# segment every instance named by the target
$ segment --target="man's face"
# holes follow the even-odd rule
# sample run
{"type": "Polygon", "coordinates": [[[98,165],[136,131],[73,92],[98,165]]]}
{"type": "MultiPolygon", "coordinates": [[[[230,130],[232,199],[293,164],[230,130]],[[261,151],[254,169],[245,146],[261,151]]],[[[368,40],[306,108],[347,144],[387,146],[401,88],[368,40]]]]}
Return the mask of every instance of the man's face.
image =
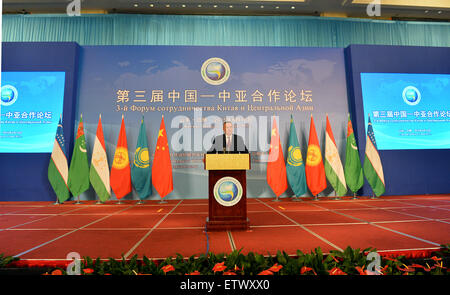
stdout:
{"type": "Polygon", "coordinates": [[[231,123],[228,122],[223,125],[223,130],[226,135],[229,136],[233,134],[233,127],[232,123],[231,123]]]}

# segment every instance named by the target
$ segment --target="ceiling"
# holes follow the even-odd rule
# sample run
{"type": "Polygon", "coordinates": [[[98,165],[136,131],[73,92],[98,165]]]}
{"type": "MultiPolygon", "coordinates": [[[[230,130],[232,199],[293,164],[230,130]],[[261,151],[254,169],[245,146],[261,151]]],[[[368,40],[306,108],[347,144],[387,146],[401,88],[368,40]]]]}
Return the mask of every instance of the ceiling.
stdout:
{"type": "Polygon", "coordinates": [[[450,21],[450,0],[265,0],[261,1],[247,0],[115,0],[3,0],[3,13],[32,13],[66,13],[66,9],[69,3],[76,1],[80,1],[81,13],[124,13],[147,14],[195,14],[218,15],[306,15],[340,17],[350,17],[369,18],[367,11],[378,12],[373,4],[380,3],[380,15],[372,17],[384,19],[432,21],[450,21]]]}

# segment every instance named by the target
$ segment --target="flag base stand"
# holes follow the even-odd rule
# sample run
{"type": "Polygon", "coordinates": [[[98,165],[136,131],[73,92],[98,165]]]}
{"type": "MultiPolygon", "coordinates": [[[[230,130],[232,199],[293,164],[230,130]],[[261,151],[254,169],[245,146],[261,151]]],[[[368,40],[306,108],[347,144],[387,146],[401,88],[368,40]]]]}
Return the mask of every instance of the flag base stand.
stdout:
{"type": "Polygon", "coordinates": [[[278,196],[276,198],[271,201],[275,202],[280,202],[281,201],[278,196]]]}
{"type": "Polygon", "coordinates": [[[354,200],[358,199],[357,195],[356,194],[355,192],[352,198],[352,200],[354,200]]]}
{"type": "Polygon", "coordinates": [[[142,200],[140,200],[136,203],[139,204],[143,204],[146,203],[142,200]]]}
{"type": "Polygon", "coordinates": [[[120,198],[116,204],[123,204],[125,203],[121,202],[120,198]]]}
{"type": "Polygon", "coordinates": [[[98,201],[94,204],[100,205],[98,204],[103,204],[105,203],[100,200],[97,200],[98,201]]]}
{"type": "Polygon", "coordinates": [[[58,202],[60,201],[56,200],[58,201],[54,201],[56,202],[52,205],[58,205],[63,204],[58,202]]]}
{"type": "Polygon", "coordinates": [[[300,202],[303,200],[301,198],[295,195],[294,195],[292,199],[293,202],[300,202]]]}
{"type": "Polygon", "coordinates": [[[76,205],[81,204],[82,204],[82,201],[81,203],[78,195],[77,200],[74,204],[78,204],[76,205]]]}
{"type": "Polygon", "coordinates": [[[376,197],[373,193],[372,196],[369,198],[373,200],[378,199],[378,197],[376,197]]]}
{"type": "Polygon", "coordinates": [[[313,201],[319,201],[319,199],[318,195],[315,195],[313,199],[313,201]]]}
{"type": "Polygon", "coordinates": [[[342,200],[342,198],[341,198],[337,196],[336,196],[331,200],[342,200]]]}
{"type": "Polygon", "coordinates": [[[164,204],[168,203],[168,202],[162,199],[157,203],[160,204],[164,204]]]}

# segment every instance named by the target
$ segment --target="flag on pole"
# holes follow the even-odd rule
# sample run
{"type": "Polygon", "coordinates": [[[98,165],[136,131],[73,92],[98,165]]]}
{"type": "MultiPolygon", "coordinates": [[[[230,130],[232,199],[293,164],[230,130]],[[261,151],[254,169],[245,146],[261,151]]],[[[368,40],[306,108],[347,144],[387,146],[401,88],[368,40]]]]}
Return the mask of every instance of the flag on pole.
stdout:
{"type": "Polygon", "coordinates": [[[307,156],[305,170],[307,185],[313,195],[315,196],[324,190],[327,186],[326,181],[326,177],[319,143],[312,114],[311,113],[310,131],[308,145],[307,156]]]}
{"type": "Polygon", "coordinates": [[[66,155],[62,123],[61,118],[59,120],[52,153],[48,169],[48,178],[51,185],[57,196],[59,202],[61,203],[69,199],[70,196],[69,191],[67,184],[68,178],[68,164],[66,155]]]}
{"type": "Polygon", "coordinates": [[[162,118],[158,134],[157,143],[155,150],[154,158],[152,168],[152,181],[153,185],[162,199],[173,190],[172,168],[169,149],[168,142],[164,120],[164,115],[162,118]]]}
{"type": "Polygon", "coordinates": [[[347,185],[354,194],[363,186],[364,182],[364,178],[357,145],[351,122],[350,115],[348,115],[347,133],[346,154],[344,172],[347,185]]]}
{"type": "Polygon", "coordinates": [[[91,183],[93,188],[98,196],[101,202],[104,202],[110,199],[111,194],[110,185],[110,174],[105,145],[103,132],[101,118],[100,114],[99,118],[95,141],[92,156],[89,177],[91,183]]]}
{"type": "Polygon", "coordinates": [[[111,187],[116,196],[117,199],[120,199],[132,191],[130,165],[129,160],[128,149],[124,119],[123,115],[118,139],[111,170],[111,178],[110,176],[111,187]]]}
{"type": "Polygon", "coordinates": [[[292,114],[291,116],[289,141],[287,163],[286,167],[287,177],[289,183],[292,190],[296,196],[300,196],[306,193],[307,189],[304,160],[303,160],[302,155],[297,136],[296,131],[295,125],[293,121],[292,114]]]}
{"type": "Polygon", "coordinates": [[[82,116],[81,114],[80,119],[77,131],[76,139],[71,161],[69,171],[68,182],[68,186],[73,196],[77,196],[89,189],[89,165],[87,155],[86,144],[82,116]]]}
{"type": "Polygon", "coordinates": [[[364,174],[370,185],[373,191],[377,197],[381,195],[385,192],[385,184],[383,170],[381,160],[378,153],[374,134],[369,114],[368,128],[367,131],[366,144],[365,157],[363,167],[364,174]]]}
{"type": "Polygon", "coordinates": [[[142,119],[139,134],[137,141],[136,148],[134,156],[134,160],[132,164],[131,170],[131,174],[132,182],[141,200],[147,197],[152,194],[151,171],[146,130],[143,117],[142,119]]]}
{"type": "Polygon", "coordinates": [[[283,153],[278,130],[275,118],[274,117],[271,132],[271,138],[269,154],[268,162],[267,167],[267,181],[270,186],[277,197],[281,195],[288,188],[286,170],[283,153]]]}
{"type": "Polygon", "coordinates": [[[326,119],[326,132],[325,155],[325,161],[324,165],[327,179],[334,189],[337,196],[343,196],[347,193],[347,189],[343,167],[340,158],[337,146],[334,137],[330,123],[327,114],[326,119]]]}

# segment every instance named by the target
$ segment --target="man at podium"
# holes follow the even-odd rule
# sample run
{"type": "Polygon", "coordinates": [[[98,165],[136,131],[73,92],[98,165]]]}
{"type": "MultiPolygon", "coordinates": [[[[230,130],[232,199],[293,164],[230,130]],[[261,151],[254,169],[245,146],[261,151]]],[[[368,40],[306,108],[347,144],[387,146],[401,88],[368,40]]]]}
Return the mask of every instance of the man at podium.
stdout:
{"type": "Polygon", "coordinates": [[[213,141],[212,146],[208,153],[249,153],[245,145],[244,141],[242,137],[238,135],[233,133],[234,130],[232,122],[226,120],[223,124],[223,130],[224,134],[215,137],[213,141]]]}

